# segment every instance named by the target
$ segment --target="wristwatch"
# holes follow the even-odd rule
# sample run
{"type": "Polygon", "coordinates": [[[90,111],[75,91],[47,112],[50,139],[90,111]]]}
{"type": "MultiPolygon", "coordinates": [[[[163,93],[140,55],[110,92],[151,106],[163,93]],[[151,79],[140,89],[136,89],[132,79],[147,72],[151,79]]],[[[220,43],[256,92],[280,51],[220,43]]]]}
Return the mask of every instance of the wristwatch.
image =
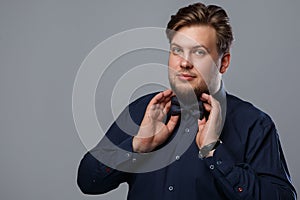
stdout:
{"type": "Polygon", "coordinates": [[[216,141],[211,143],[207,145],[206,145],[199,149],[199,151],[198,155],[200,159],[202,159],[206,158],[206,157],[209,153],[211,151],[217,148],[217,146],[221,143],[223,143],[219,140],[216,141]]]}

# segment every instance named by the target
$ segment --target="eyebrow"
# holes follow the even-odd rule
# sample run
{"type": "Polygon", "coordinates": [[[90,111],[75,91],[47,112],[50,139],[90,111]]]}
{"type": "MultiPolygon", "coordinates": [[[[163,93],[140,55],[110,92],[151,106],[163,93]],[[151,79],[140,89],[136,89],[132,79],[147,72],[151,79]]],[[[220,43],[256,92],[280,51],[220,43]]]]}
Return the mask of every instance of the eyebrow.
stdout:
{"type": "MultiPolygon", "coordinates": [[[[209,53],[211,52],[209,48],[208,48],[204,45],[195,45],[197,46],[193,46],[192,49],[203,48],[209,53]]],[[[181,46],[173,42],[173,43],[170,44],[170,46],[174,45],[175,46],[182,48],[181,46]]]]}

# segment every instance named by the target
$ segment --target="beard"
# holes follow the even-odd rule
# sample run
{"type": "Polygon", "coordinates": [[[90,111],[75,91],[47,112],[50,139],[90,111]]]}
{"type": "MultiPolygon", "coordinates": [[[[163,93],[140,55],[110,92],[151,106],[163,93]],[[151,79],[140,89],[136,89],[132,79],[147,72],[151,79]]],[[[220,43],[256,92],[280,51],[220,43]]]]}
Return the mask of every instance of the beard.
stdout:
{"type": "MultiPolygon", "coordinates": [[[[193,104],[199,100],[203,92],[209,94],[209,91],[207,85],[203,79],[199,80],[195,80],[195,82],[191,84],[189,81],[186,81],[178,80],[177,75],[173,73],[169,73],[169,80],[170,86],[173,91],[181,102],[185,104],[193,104]]],[[[198,79],[200,78],[198,77],[197,77],[198,79]]]]}

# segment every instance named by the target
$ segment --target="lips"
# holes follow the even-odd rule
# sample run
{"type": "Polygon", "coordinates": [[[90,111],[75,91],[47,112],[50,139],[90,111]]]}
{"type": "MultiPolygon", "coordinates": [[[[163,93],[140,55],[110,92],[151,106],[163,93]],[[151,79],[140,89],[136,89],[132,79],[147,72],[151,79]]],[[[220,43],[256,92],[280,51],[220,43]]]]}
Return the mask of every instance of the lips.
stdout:
{"type": "Polygon", "coordinates": [[[186,73],[179,73],[178,72],[177,77],[182,80],[189,81],[194,80],[192,79],[196,78],[196,76],[192,74],[186,73]]]}

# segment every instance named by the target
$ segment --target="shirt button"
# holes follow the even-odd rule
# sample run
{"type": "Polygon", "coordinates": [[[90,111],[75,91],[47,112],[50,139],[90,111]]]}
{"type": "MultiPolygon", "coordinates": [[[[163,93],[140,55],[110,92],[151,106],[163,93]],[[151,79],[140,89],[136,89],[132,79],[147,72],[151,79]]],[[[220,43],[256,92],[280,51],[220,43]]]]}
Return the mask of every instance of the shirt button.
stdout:
{"type": "Polygon", "coordinates": [[[136,162],[136,158],[133,158],[132,161],[134,164],[136,162]]]}
{"type": "Polygon", "coordinates": [[[174,187],[173,186],[169,186],[168,190],[171,191],[175,190],[174,189],[174,187]]]}
{"type": "Polygon", "coordinates": [[[126,157],[130,158],[128,157],[130,157],[130,153],[126,153],[126,157]]]}
{"type": "Polygon", "coordinates": [[[189,131],[189,128],[185,128],[185,133],[189,133],[190,129],[189,131]]]}
{"type": "Polygon", "coordinates": [[[178,155],[174,158],[177,160],[181,159],[180,158],[180,156],[178,155]]]}
{"type": "Polygon", "coordinates": [[[212,171],[214,169],[214,165],[210,165],[209,167],[212,171]]]}
{"type": "Polygon", "coordinates": [[[222,163],[221,159],[220,161],[219,159],[216,163],[217,165],[221,165],[222,163]]]}
{"type": "Polygon", "coordinates": [[[238,187],[237,190],[239,192],[243,192],[243,188],[242,187],[238,187]]]}

